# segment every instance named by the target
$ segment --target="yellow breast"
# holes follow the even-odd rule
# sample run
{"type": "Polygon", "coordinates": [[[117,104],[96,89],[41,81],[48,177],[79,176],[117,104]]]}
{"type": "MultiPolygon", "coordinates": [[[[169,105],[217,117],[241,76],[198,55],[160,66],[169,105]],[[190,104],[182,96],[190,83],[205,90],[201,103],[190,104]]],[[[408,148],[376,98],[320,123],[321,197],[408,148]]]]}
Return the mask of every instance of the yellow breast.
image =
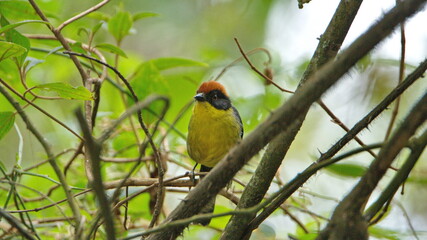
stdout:
{"type": "Polygon", "coordinates": [[[223,158],[234,145],[240,140],[241,130],[241,126],[239,121],[235,115],[232,108],[225,110],[219,110],[210,105],[208,102],[196,102],[190,122],[187,143],[187,147],[190,157],[195,161],[208,167],[212,167],[223,158]]]}

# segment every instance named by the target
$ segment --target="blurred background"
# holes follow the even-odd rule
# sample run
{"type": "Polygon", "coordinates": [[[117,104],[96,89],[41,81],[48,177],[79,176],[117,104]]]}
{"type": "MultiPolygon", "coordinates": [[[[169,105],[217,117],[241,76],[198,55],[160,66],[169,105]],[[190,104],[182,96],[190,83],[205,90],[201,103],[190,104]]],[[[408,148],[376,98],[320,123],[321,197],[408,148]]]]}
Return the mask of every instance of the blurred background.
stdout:
{"type": "MultiPolygon", "coordinates": [[[[165,117],[166,121],[173,122],[186,104],[190,102],[199,84],[216,77],[225,67],[241,56],[233,38],[237,38],[245,51],[260,48],[266,48],[271,56],[271,67],[275,82],[286,89],[295,90],[324,30],[329,22],[339,2],[335,0],[324,1],[314,0],[299,10],[297,0],[266,0],[154,1],[127,0],[112,2],[89,16],[73,23],[62,31],[65,37],[88,44],[88,36],[82,29],[90,29],[119,12],[128,12],[132,15],[142,12],[156,13],[151,16],[134,22],[126,36],[120,42],[109,32],[107,23],[103,23],[93,39],[93,44],[108,43],[119,46],[127,56],[118,58],[113,54],[105,52],[108,61],[127,77],[141,99],[153,93],[168,95],[171,105],[165,117]],[[144,64],[154,59],[172,57],[190,59],[198,63],[153,72],[144,64]]],[[[397,30],[359,63],[335,86],[323,97],[324,103],[350,128],[363,117],[398,84],[400,53],[400,31],[397,30]]],[[[361,153],[344,161],[353,167],[351,173],[323,170],[309,180],[288,203],[289,209],[310,230],[319,230],[325,223],[320,217],[329,217],[336,204],[354,185],[363,172],[373,159],[369,154],[361,153]]],[[[373,230],[378,232],[378,239],[414,239],[410,225],[417,231],[419,239],[427,238],[427,153],[424,153],[407,182],[404,195],[397,194],[388,214],[373,230]]],[[[291,96],[264,82],[243,60],[228,69],[219,80],[227,89],[244,122],[245,134],[248,134],[276,108],[285,102],[291,96]]],[[[282,165],[278,176],[285,184],[319,157],[319,151],[324,152],[344,134],[343,130],[333,122],[319,106],[314,105],[282,165]]],[[[74,86],[82,85],[74,65],[68,59],[52,54],[59,44],[54,41],[32,39],[30,57],[41,60],[27,75],[27,81],[30,86],[52,82],[67,82],[74,86]]],[[[22,167],[32,166],[44,159],[44,153],[18,117],[17,124],[0,142],[1,162],[10,170],[16,162],[16,154],[22,149],[22,167]]],[[[427,13],[425,9],[405,23],[406,39],[406,73],[410,73],[427,55],[427,32],[424,25],[427,21],[427,13]]],[[[287,239],[288,233],[303,239],[310,239],[295,222],[278,210],[257,231],[252,239],[287,239]]],[[[378,1],[364,1],[344,43],[343,48],[347,46],[396,3],[391,0],[378,1]]],[[[34,109],[26,108],[28,113],[57,153],[77,146],[75,137],[34,109]]],[[[109,81],[103,85],[100,110],[95,131],[96,136],[126,109],[120,93],[109,81]]],[[[190,111],[186,111],[161,146],[171,159],[188,166],[194,165],[186,153],[185,140],[190,111]]],[[[37,2],[55,26],[99,2],[84,0],[65,1],[41,0],[37,2]]],[[[48,101],[38,100],[37,104],[47,110],[73,129],[80,131],[73,111],[84,103],[71,100],[48,101]]],[[[105,155],[120,157],[132,157],[138,152],[135,147],[118,152],[136,141],[126,122],[107,145],[105,155]]],[[[391,112],[390,108],[358,136],[367,144],[383,142],[391,112]]],[[[229,218],[220,218],[213,221],[210,229],[192,226],[186,231],[183,239],[216,239],[229,218]]],[[[426,78],[418,80],[402,97],[397,124],[427,88],[426,78]]],[[[150,219],[148,204],[148,194],[137,198],[129,204],[130,213],[138,226],[139,217],[150,219]]],[[[23,91],[16,68],[11,62],[3,61],[0,65],[0,72],[3,78],[17,89],[23,91]]],[[[107,163],[104,172],[107,180],[119,179],[131,166],[107,163]]],[[[51,35],[44,25],[27,25],[17,29],[22,33],[51,35]]],[[[259,153],[237,177],[246,184],[262,153],[259,153]]],[[[264,51],[258,50],[249,58],[262,71],[269,58],[264,51]]],[[[170,212],[185,195],[181,193],[168,193],[165,211],[170,212]]],[[[215,212],[230,211],[235,206],[227,199],[218,196],[215,212]]],[[[167,177],[185,173],[188,169],[175,164],[169,164],[167,177]]],[[[50,183],[44,179],[35,182],[33,177],[23,176],[22,181],[30,186],[50,183]]],[[[6,16],[15,20],[38,19],[32,14],[21,13],[14,16],[6,16]]],[[[76,176],[83,174],[82,159],[70,171],[76,176]]],[[[48,166],[41,166],[34,171],[40,174],[53,174],[48,166]]],[[[11,111],[12,107],[0,96],[1,111],[11,111]]],[[[84,187],[87,179],[70,179],[72,185],[84,187]]],[[[397,167],[406,159],[404,151],[393,165],[397,167]]],[[[359,147],[353,141],[341,153],[359,147]]],[[[63,165],[72,154],[65,154],[60,159],[63,165]]],[[[155,121],[152,115],[144,113],[149,123],[155,121]]],[[[269,190],[274,193],[280,184],[276,182],[269,190]]],[[[161,123],[161,132],[165,133],[167,126],[161,123]]],[[[380,186],[385,186],[390,178],[385,178],[380,186]]],[[[142,170],[135,176],[146,176],[142,170]]],[[[237,192],[242,187],[235,186],[237,192]]]]}

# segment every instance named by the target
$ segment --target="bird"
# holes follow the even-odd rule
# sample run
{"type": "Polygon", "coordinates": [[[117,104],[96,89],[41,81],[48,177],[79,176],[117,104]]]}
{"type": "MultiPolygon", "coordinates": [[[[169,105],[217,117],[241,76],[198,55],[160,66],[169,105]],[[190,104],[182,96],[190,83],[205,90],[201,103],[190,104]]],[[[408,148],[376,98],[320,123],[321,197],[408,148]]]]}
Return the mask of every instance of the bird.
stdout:
{"type": "MultiPolygon", "coordinates": [[[[187,148],[188,155],[196,162],[195,170],[197,164],[201,164],[200,172],[209,172],[229,151],[233,147],[242,139],[244,133],[242,121],[238,111],[232,104],[230,99],[224,86],[218,82],[214,81],[206,81],[201,84],[194,97],[195,103],[188,127],[187,148]]],[[[207,203],[200,213],[212,213],[214,209],[215,199],[207,203]]],[[[203,225],[208,225],[211,219],[198,222],[203,225]]]]}

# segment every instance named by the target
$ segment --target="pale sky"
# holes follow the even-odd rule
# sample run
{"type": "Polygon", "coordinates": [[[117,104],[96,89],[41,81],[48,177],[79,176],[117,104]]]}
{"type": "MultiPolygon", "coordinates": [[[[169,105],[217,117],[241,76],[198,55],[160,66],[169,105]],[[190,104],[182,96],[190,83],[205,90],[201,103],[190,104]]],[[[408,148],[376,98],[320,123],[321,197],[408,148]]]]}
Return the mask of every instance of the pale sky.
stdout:
{"type": "MultiPolygon", "coordinates": [[[[339,0],[330,0],[326,1],[314,0],[305,5],[303,9],[295,11],[286,11],[287,6],[297,8],[297,4],[292,4],[286,5],[282,2],[278,2],[270,16],[266,42],[269,48],[279,52],[282,59],[286,62],[290,62],[303,57],[311,57],[318,42],[317,38],[322,34],[330,20],[338,5],[339,0]],[[288,22],[290,24],[282,24],[288,22]]],[[[405,25],[407,45],[406,46],[406,58],[409,64],[417,64],[427,57],[427,29],[425,25],[427,24],[427,10],[424,9],[413,17],[405,25]]],[[[351,42],[370,27],[373,22],[381,17],[386,12],[395,5],[395,0],[385,0],[379,1],[369,0],[363,2],[347,36],[344,47],[348,46],[351,42]]],[[[399,59],[400,53],[400,31],[396,31],[393,35],[387,39],[375,50],[374,55],[384,58],[388,58],[399,59]]]]}

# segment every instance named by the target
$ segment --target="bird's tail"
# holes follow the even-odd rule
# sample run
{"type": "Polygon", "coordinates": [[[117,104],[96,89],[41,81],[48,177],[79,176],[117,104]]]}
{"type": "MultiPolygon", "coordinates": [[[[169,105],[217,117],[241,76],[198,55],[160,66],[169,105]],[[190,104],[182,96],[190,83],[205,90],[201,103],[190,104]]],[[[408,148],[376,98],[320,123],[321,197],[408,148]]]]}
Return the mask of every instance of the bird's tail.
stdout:
{"type": "MultiPolygon", "coordinates": [[[[215,197],[206,203],[206,204],[202,209],[200,212],[202,214],[209,213],[213,213],[215,204],[215,197]]],[[[201,164],[200,171],[201,172],[208,172],[213,168],[202,165],[201,164]]],[[[208,225],[210,223],[211,219],[206,219],[208,220],[201,220],[196,222],[199,223],[204,226],[208,225]]]]}

